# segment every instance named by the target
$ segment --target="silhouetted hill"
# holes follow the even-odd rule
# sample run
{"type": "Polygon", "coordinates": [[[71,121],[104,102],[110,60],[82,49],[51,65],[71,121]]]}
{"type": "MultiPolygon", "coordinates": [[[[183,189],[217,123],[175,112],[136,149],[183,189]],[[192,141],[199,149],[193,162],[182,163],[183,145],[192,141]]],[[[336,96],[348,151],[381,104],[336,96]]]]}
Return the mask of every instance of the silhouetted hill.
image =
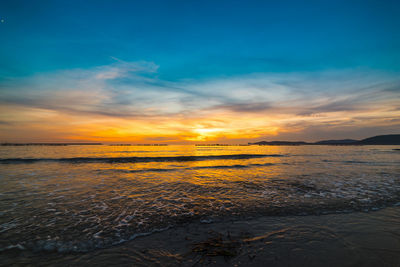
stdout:
{"type": "Polygon", "coordinates": [[[338,140],[323,140],[313,143],[309,143],[302,141],[262,141],[253,143],[249,143],[249,145],[280,145],[284,146],[303,145],[400,145],[400,134],[393,134],[391,135],[382,135],[368,138],[361,140],[346,139],[338,140]]]}
{"type": "Polygon", "coordinates": [[[316,142],[313,144],[330,145],[335,145],[352,144],[360,141],[356,140],[350,139],[344,139],[342,140],[324,140],[316,142]]]}
{"type": "Polygon", "coordinates": [[[384,135],[376,136],[364,139],[358,142],[357,143],[357,144],[364,145],[400,145],[400,134],[395,134],[391,135],[384,135]]]}

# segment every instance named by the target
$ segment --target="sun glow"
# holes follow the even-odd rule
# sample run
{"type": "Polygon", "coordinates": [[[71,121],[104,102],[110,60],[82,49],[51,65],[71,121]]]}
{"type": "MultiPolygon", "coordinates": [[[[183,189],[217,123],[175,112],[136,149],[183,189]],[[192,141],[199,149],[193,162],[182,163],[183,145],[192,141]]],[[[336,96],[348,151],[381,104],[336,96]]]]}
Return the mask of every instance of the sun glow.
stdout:
{"type": "Polygon", "coordinates": [[[282,76],[256,75],[226,79],[213,79],[206,81],[171,83],[167,81],[161,81],[154,77],[141,76],[144,72],[149,76],[157,70],[157,66],[140,63],[119,63],[86,70],[75,70],[54,72],[47,75],[35,75],[24,79],[19,83],[7,85],[0,96],[9,101],[0,105],[0,141],[7,142],[83,141],[145,143],[162,143],[179,144],[209,142],[234,143],[245,143],[260,140],[287,138],[301,140],[319,139],[327,133],[342,132],[347,137],[350,128],[357,135],[374,126],[396,129],[400,112],[397,107],[398,97],[394,91],[388,91],[386,96],[382,98],[382,87],[374,85],[391,78],[384,76],[373,76],[362,73],[358,75],[336,73],[324,74],[327,78],[322,83],[307,76],[288,74],[282,76]],[[344,88],[341,92],[329,93],[329,88],[344,88]],[[358,76],[371,77],[371,81],[357,79],[358,76]],[[340,82],[342,75],[346,81],[345,87],[340,82]],[[318,93],[319,88],[324,88],[324,93],[318,93]],[[363,88],[372,88],[367,94],[363,88]]]}

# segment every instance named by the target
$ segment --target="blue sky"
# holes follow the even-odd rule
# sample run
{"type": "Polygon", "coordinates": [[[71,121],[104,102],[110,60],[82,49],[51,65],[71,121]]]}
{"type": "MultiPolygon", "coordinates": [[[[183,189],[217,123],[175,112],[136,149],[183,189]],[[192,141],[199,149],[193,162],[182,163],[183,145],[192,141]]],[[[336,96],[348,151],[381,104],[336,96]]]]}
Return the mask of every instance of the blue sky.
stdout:
{"type": "Polygon", "coordinates": [[[400,3],[396,1],[20,1],[2,1],[0,5],[0,15],[4,20],[0,29],[2,37],[1,47],[1,76],[24,75],[46,71],[75,68],[86,68],[110,63],[114,57],[129,61],[151,61],[160,65],[159,74],[163,79],[171,80],[189,78],[204,78],[223,75],[233,75],[257,72],[275,72],[310,71],[343,68],[367,68],[389,70],[399,70],[400,48],[400,3]]]}
{"type": "MultiPolygon", "coordinates": [[[[396,1],[17,1],[0,1],[0,59],[0,99],[8,112],[12,109],[32,108],[69,114],[89,109],[89,120],[100,114],[111,117],[160,116],[166,119],[206,110],[225,110],[231,112],[254,111],[257,116],[267,111],[277,113],[284,107],[304,106],[293,111],[292,116],[317,113],[305,110],[305,106],[318,111],[323,116],[330,112],[357,110],[365,105],[376,106],[375,112],[385,110],[381,119],[396,117],[398,105],[389,102],[399,98],[400,42],[400,2],[396,1]],[[66,95],[79,90],[81,80],[85,80],[85,92],[93,91],[104,96],[95,103],[84,102],[80,107],[51,95],[62,92],[66,95]],[[376,97],[364,102],[354,99],[372,90],[376,97]],[[151,99],[162,94],[160,102],[151,99]],[[195,98],[201,98],[202,103],[196,102],[195,98]],[[55,106],[65,106],[61,110],[55,106]]],[[[381,121],[375,125],[354,125],[354,131],[344,131],[343,135],[360,136],[364,129],[381,128],[384,133],[400,130],[398,122],[383,125],[381,121]]],[[[308,129],[324,127],[325,121],[311,127],[290,132],[278,131],[273,133],[280,138],[303,138],[308,129]]],[[[9,135],[19,131],[11,126],[14,122],[10,118],[2,120],[9,135]]],[[[199,129],[211,124],[203,120],[200,126],[192,126],[199,129]]],[[[308,119],[299,118],[298,123],[308,124],[308,119]]],[[[252,136],[258,138],[269,137],[266,133],[252,136]]],[[[316,134],[315,138],[324,138],[327,134],[316,134]]],[[[225,129],[214,125],[215,131],[225,129]]],[[[25,123],[34,121],[26,118],[25,123]]]]}

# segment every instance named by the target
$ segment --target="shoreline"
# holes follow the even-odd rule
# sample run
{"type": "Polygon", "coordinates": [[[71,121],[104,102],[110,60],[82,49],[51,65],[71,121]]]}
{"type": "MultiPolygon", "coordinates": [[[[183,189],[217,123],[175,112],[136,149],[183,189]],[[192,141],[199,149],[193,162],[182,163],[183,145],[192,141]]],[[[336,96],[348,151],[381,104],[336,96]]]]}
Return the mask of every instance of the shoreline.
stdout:
{"type": "Polygon", "coordinates": [[[337,214],[301,216],[266,216],[255,218],[222,221],[209,223],[194,222],[178,226],[159,232],[137,238],[112,247],[83,253],[70,253],[66,254],[51,252],[14,251],[7,253],[1,252],[0,258],[4,264],[22,264],[27,263],[35,265],[44,262],[49,264],[82,266],[87,265],[102,265],[107,262],[123,266],[241,266],[374,266],[382,265],[387,266],[397,266],[400,262],[400,207],[389,207],[378,211],[337,214]]]}

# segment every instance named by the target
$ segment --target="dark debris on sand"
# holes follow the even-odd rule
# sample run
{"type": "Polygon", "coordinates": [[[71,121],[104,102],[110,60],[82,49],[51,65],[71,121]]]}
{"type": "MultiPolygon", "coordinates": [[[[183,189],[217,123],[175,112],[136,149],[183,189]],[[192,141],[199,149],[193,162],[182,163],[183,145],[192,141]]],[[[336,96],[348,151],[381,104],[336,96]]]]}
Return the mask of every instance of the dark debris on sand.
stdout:
{"type": "Polygon", "coordinates": [[[232,258],[237,256],[242,245],[241,239],[236,239],[232,238],[229,232],[225,235],[217,232],[209,231],[210,237],[204,241],[192,244],[191,252],[200,255],[200,257],[197,263],[204,263],[205,260],[211,257],[217,257],[222,256],[227,262],[232,258]]]}

